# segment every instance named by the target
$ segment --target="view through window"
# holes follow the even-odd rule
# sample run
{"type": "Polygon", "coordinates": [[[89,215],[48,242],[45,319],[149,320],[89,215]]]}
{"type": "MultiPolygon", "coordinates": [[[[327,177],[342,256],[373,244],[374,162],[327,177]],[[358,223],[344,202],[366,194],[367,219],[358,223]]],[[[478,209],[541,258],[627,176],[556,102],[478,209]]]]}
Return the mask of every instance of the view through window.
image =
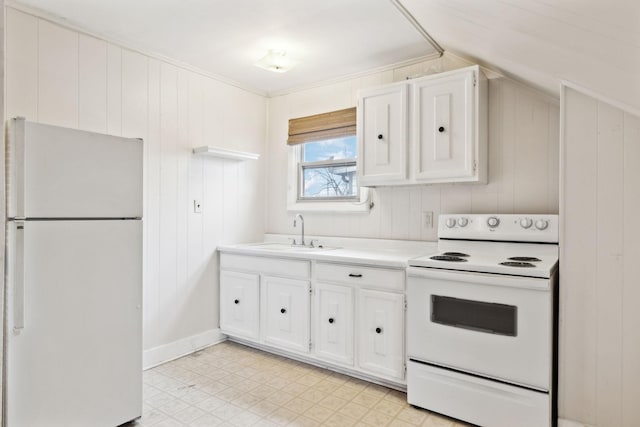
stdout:
{"type": "Polygon", "coordinates": [[[309,142],[302,144],[300,151],[301,155],[299,171],[300,182],[298,200],[354,199],[358,197],[358,188],[356,180],[356,135],[349,136],[309,142]]]}

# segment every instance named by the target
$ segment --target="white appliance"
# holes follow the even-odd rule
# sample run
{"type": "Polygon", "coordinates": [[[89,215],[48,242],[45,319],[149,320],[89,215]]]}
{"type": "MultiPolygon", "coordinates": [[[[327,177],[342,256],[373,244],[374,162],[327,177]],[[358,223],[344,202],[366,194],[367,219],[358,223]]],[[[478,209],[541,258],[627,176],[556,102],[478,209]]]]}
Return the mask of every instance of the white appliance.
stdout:
{"type": "Polygon", "coordinates": [[[76,426],[113,427],[140,417],[142,410],[142,336],[141,311],[142,287],[142,222],[143,144],[141,140],[116,137],[35,123],[19,118],[10,121],[7,156],[7,178],[8,184],[7,289],[5,333],[6,340],[4,397],[5,425],[9,427],[71,427],[76,426]]]}
{"type": "Polygon", "coordinates": [[[407,395],[409,403],[481,426],[494,427],[532,427],[553,426],[557,424],[555,393],[557,354],[557,305],[558,219],[556,215],[441,215],[439,219],[439,253],[409,260],[407,290],[407,351],[409,359],[407,369],[407,395]]]}

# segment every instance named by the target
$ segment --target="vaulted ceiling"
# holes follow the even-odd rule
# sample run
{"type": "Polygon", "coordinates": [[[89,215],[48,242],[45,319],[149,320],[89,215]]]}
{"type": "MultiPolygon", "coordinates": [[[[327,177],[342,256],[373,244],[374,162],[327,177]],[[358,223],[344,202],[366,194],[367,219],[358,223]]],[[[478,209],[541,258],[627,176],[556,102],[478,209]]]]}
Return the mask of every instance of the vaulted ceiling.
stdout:
{"type": "MultiPolygon", "coordinates": [[[[266,94],[282,92],[322,81],[335,79],[421,57],[437,56],[437,52],[389,0],[136,0],[19,0],[19,4],[42,10],[47,14],[98,35],[184,62],[266,94]],[[257,68],[253,65],[269,49],[282,49],[299,64],[287,73],[277,74],[257,68]]],[[[416,20],[444,49],[484,64],[557,95],[561,80],[566,80],[640,109],[640,0],[395,0],[402,4],[416,20]]]]}

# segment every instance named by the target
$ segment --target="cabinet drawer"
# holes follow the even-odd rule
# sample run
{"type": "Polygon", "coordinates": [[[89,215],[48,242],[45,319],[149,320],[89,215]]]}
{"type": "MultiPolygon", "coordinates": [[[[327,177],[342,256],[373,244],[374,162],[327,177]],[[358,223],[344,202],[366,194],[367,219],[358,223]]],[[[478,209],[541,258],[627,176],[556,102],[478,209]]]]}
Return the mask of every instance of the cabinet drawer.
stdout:
{"type": "Polygon", "coordinates": [[[371,267],[367,267],[345,264],[326,263],[318,262],[316,266],[316,277],[319,282],[330,282],[357,285],[388,290],[404,291],[405,271],[371,267]]]}
{"type": "Polygon", "coordinates": [[[305,279],[310,278],[310,264],[308,261],[287,259],[251,256],[232,254],[226,254],[222,253],[220,261],[220,269],[231,270],[245,271],[268,275],[273,275],[305,279]]]}

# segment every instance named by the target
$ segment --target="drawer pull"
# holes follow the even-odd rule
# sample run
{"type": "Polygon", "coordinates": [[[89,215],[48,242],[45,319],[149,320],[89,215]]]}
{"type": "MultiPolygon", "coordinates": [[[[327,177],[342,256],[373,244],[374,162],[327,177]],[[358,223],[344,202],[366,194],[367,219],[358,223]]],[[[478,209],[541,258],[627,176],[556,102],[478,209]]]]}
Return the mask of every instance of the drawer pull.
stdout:
{"type": "Polygon", "coordinates": [[[283,314],[285,314],[287,310],[285,308],[281,308],[280,312],[283,314]]]}
{"type": "Polygon", "coordinates": [[[234,302],[234,304],[239,304],[240,301],[237,299],[235,299],[234,302]]]}
{"type": "Polygon", "coordinates": [[[361,278],[362,276],[362,274],[358,273],[351,273],[350,272],[349,277],[357,278],[361,278]]]}
{"type": "Polygon", "coordinates": [[[334,323],[334,319],[333,318],[329,318],[328,321],[331,325],[332,324],[334,323]]]}
{"type": "Polygon", "coordinates": [[[378,334],[382,333],[382,328],[378,327],[375,329],[376,334],[377,333],[378,334]]]}

